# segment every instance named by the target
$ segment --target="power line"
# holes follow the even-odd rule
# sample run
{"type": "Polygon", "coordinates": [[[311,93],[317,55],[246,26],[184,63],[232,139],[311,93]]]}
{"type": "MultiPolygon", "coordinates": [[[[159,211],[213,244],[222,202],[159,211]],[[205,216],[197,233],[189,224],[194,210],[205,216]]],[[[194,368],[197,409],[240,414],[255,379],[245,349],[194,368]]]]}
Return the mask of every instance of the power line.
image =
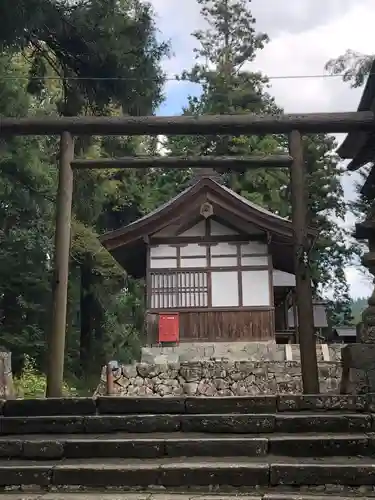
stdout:
{"type": "MultiPolygon", "coordinates": [[[[74,81],[140,81],[138,80],[147,81],[156,81],[156,78],[116,77],[64,77],[60,76],[42,77],[3,76],[0,80],[23,80],[28,81],[32,80],[43,81],[53,80],[74,81]]],[[[265,77],[269,80],[280,80],[303,79],[313,79],[338,78],[342,78],[346,76],[346,74],[339,73],[341,74],[322,74],[300,75],[278,75],[265,77]]],[[[199,84],[204,82],[204,79],[198,80],[192,80],[184,78],[174,77],[168,77],[164,78],[160,77],[161,80],[166,81],[173,81],[178,82],[199,84]]],[[[375,75],[375,73],[369,73],[368,77],[375,75]]]]}

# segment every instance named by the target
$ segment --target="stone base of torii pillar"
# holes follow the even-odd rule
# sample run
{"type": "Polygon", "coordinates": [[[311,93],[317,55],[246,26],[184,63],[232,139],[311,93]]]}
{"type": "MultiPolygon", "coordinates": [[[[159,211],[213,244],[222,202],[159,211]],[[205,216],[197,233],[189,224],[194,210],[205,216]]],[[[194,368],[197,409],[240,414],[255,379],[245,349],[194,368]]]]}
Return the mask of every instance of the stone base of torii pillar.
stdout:
{"type": "MultiPolygon", "coordinates": [[[[362,324],[357,326],[357,343],[348,345],[342,349],[342,364],[343,370],[340,391],[344,394],[374,394],[373,400],[375,404],[375,287],[373,293],[368,302],[368,306],[362,316],[362,324]]],[[[363,258],[363,263],[375,277],[375,230],[374,235],[369,242],[369,251],[363,258]]]]}

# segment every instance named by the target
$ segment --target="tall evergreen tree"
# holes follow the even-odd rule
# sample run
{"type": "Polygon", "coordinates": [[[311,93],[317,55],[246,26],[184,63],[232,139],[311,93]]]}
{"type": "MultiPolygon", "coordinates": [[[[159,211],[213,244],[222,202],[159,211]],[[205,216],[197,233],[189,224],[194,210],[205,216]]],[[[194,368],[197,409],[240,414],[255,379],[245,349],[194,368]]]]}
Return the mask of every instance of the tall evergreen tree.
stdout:
{"type": "Polygon", "coordinates": [[[76,115],[87,111],[107,113],[114,104],[120,106],[124,113],[132,115],[146,114],[160,102],[163,79],[163,74],[158,63],[168,49],[167,44],[156,41],[153,12],[149,4],[141,0],[26,0],[15,0],[9,9],[9,0],[0,0],[0,47],[4,49],[28,50],[28,57],[30,61],[30,74],[29,91],[33,93],[41,91],[45,86],[45,76],[51,76],[51,70],[63,84],[59,112],[64,115],[76,115]]]}
{"type": "MultiPolygon", "coordinates": [[[[48,166],[50,150],[46,139],[12,137],[0,141],[0,313],[1,345],[13,352],[13,366],[18,371],[22,366],[23,355],[28,354],[37,360],[39,367],[42,363],[45,351],[45,332],[47,323],[50,300],[50,268],[49,257],[52,252],[53,231],[52,220],[54,193],[53,185],[55,180],[54,172],[48,166]]],[[[27,68],[11,55],[0,54],[0,116],[25,117],[36,104],[26,91],[27,75],[27,68]]]]}
{"type": "MultiPolygon", "coordinates": [[[[192,69],[183,73],[181,78],[201,84],[202,92],[199,97],[189,97],[187,105],[182,112],[189,115],[232,113],[267,113],[278,114],[282,112],[268,92],[268,80],[264,74],[251,72],[251,64],[268,41],[267,35],[256,30],[256,22],[250,10],[251,0],[197,0],[208,28],[192,33],[199,45],[195,51],[197,61],[192,69]]],[[[312,272],[317,294],[334,289],[335,301],[333,309],[339,310],[340,315],[332,319],[346,322],[350,316],[349,293],[343,269],[353,256],[353,248],[345,243],[346,235],[341,223],[337,218],[344,218],[346,208],[339,177],[341,173],[337,158],[333,153],[336,146],[332,138],[326,134],[304,137],[304,145],[309,174],[309,221],[320,228],[320,233],[312,254],[312,272]]],[[[258,169],[237,173],[229,171],[222,172],[223,181],[233,189],[256,203],[264,206],[276,213],[287,217],[291,215],[289,171],[285,169],[270,170],[258,169]]],[[[172,154],[269,154],[286,152],[288,147],[285,137],[276,135],[265,136],[217,137],[196,138],[187,136],[171,138],[167,144],[172,154]]]]}
{"type": "MultiPolygon", "coordinates": [[[[157,41],[153,13],[148,3],[140,0],[115,0],[110,2],[102,0],[80,0],[76,2],[48,0],[25,1],[16,0],[11,17],[6,1],[0,0],[0,45],[14,63],[14,52],[24,57],[22,79],[28,83],[16,97],[28,101],[21,113],[56,113],[64,115],[88,114],[151,114],[161,101],[164,76],[160,64],[161,58],[168,54],[168,46],[157,41]]],[[[121,334],[124,341],[117,343],[119,351],[123,347],[129,350],[127,338],[133,337],[133,323],[139,327],[139,316],[133,307],[137,300],[137,286],[131,283],[123,300],[126,274],[100,245],[97,238],[100,233],[116,228],[138,217],[152,206],[152,199],[147,200],[144,194],[152,192],[147,172],[83,171],[75,174],[69,295],[67,347],[67,366],[70,371],[85,373],[98,370],[96,361],[101,362],[108,356],[119,355],[113,352],[113,336],[121,334]]],[[[93,157],[135,153],[142,141],[123,137],[89,140],[79,137],[76,141],[76,153],[93,157]]],[[[49,165],[57,159],[57,141],[47,141],[47,147],[38,142],[36,148],[49,157],[43,169],[48,169],[53,178],[49,195],[49,214],[45,214],[52,232],[56,177],[56,170],[49,165]]],[[[39,331],[41,351],[45,352],[45,335],[50,327],[48,315],[49,305],[41,296],[44,322],[39,331]]],[[[12,351],[18,353],[27,352],[25,340],[15,335],[12,351]]],[[[48,251],[49,263],[53,253],[51,234],[48,251]]],[[[13,82],[10,78],[7,82],[7,92],[13,92],[13,82]]],[[[46,299],[50,300],[50,283],[46,282],[46,299]]],[[[12,116],[12,110],[2,110],[2,116],[12,116]]],[[[38,356],[38,367],[42,368],[42,356],[38,356]]],[[[32,185],[27,178],[27,189],[33,189],[32,185]]],[[[9,268],[9,262],[5,260],[4,269],[9,268]]],[[[14,193],[19,195],[18,186],[14,193]]],[[[26,160],[24,168],[29,168],[26,160]]]]}

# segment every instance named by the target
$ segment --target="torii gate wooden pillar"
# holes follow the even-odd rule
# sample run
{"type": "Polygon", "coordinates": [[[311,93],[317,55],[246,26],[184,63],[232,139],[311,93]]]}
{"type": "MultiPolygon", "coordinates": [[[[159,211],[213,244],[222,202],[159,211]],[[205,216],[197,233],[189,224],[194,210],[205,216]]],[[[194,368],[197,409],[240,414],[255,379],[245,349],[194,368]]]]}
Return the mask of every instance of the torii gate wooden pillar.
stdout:
{"type": "Polygon", "coordinates": [[[299,131],[295,130],[290,133],[289,140],[289,150],[293,160],[291,169],[292,218],[294,233],[294,265],[296,281],[297,305],[297,319],[295,326],[300,344],[301,366],[304,393],[319,394],[319,377],[317,361],[315,328],[314,323],[311,278],[309,263],[309,258],[307,252],[308,246],[306,230],[308,226],[308,195],[306,179],[306,165],[304,159],[302,137],[299,131]]]}
{"type": "Polygon", "coordinates": [[[69,262],[71,235],[71,222],[73,187],[73,174],[71,163],[74,157],[74,142],[70,133],[65,131],[61,134],[60,143],[60,159],[56,208],[55,240],[54,267],[52,290],[52,318],[48,341],[47,380],[46,397],[58,397],[62,396],[64,369],[66,325],[68,290],[69,262]]]}

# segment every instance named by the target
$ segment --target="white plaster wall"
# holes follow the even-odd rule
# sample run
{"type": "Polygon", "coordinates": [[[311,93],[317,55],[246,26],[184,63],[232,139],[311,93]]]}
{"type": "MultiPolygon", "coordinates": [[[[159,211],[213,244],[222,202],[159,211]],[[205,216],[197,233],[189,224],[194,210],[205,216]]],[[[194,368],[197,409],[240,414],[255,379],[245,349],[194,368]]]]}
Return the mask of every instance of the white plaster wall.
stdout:
{"type": "Polygon", "coordinates": [[[242,256],[241,259],[241,265],[244,266],[268,266],[268,256],[266,255],[264,256],[242,256]]]}
{"type": "Polygon", "coordinates": [[[196,268],[194,267],[205,268],[207,265],[207,247],[202,245],[194,244],[188,244],[185,246],[180,247],[181,265],[182,268],[196,268]]]}
{"type": "Polygon", "coordinates": [[[271,302],[269,280],[269,274],[268,270],[256,270],[252,271],[242,271],[242,284],[243,306],[253,307],[260,306],[270,306],[271,302]]]}
{"type": "Polygon", "coordinates": [[[200,222],[189,229],[180,234],[179,236],[204,236],[205,234],[205,221],[200,221],[200,222]]]}
{"type": "Polygon", "coordinates": [[[188,244],[180,247],[180,253],[181,257],[190,256],[206,256],[207,248],[205,245],[193,244],[188,244]]]}
{"type": "Polygon", "coordinates": [[[205,268],[207,265],[207,261],[206,257],[201,257],[199,258],[181,258],[181,268],[205,268]]]}
{"type": "Polygon", "coordinates": [[[211,256],[220,255],[232,255],[236,256],[237,254],[237,247],[233,244],[225,242],[221,242],[219,243],[211,246],[211,256]]]}
{"type": "Polygon", "coordinates": [[[212,303],[212,307],[230,307],[239,306],[238,283],[238,271],[229,271],[217,272],[213,271],[211,274],[212,285],[211,283],[212,303]]]}
{"type": "Polygon", "coordinates": [[[151,258],[156,257],[176,257],[177,253],[176,247],[175,247],[168,245],[159,245],[157,246],[151,246],[150,249],[150,256],[151,258]]]}
{"type": "Polygon", "coordinates": [[[244,255],[264,254],[268,254],[268,248],[267,244],[262,242],[256,241],[249,241],[248,243],[242,244],[241,245],[241,254],[244,255]]]}
{"type": "Polygon", "coordinates": [[[211,259],[211,266],[214,267],[233,267],[237,266],[237,256],[215,257],[214,255],[211,259]]]}
{"type": "Polygon", "coordinates": [[[235,235],[239,234],[239,233],[231,228],[225,226],[219,223],[214,220],[210,220],[210,232],[211,236],[231,235],[235,235]]]}
{"type": "Polygon", "coordinates": [[[169,258],[165,259],[151,259],[150,266],[151,269],[173,269],[177,268],[177,259],[169,258]]]}
{"type": "Polygon", "coordinates": [[[177,248],[169,245],[160,245],[156,246],[150,246],[150,269],[162,268],[166,269],[173,268],[177,267],[177,248]],[[159,257],[163,257],[162,259],[159,257]]]}

